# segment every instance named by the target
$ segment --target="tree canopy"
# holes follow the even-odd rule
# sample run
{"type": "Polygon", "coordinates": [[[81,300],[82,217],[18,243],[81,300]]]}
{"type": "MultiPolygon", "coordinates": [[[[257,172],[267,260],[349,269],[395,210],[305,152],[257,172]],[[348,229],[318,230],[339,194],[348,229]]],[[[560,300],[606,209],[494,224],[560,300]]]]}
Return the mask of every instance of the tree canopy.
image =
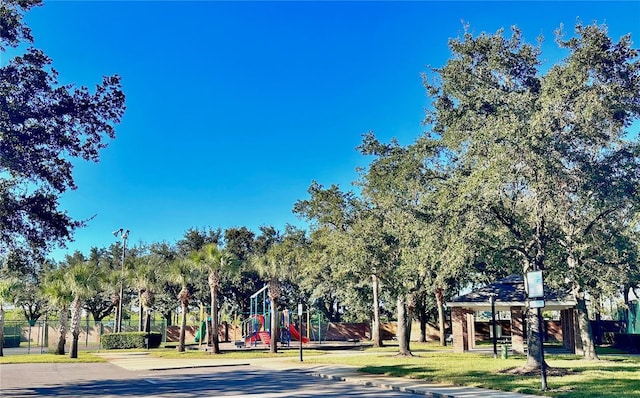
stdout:
{"type": "MultiPolygon", "coordinates": [[[[30,255],[43,255],[53,244],[62,245],[71,238],[74,229],[83,225],[85,220],[76,220],[58,205],[59,196],[67,190],[76,188],[72,172],[74,158],[98,162],[99,151],[107,145],[107,139],[115,137],[115,124],[119,123],[125,109],[125,98],[118,75],[106,76],[91,90],[85,86],[60,85],[57,79],[58,73],[51,65],[53,61],[41,50],[30,46],[23,54],[16,56],[0,69],[0,256],[11,250],[30,255]]],[[[23,23],[23,14],[33,7],[41,5],[41,0],[9,0],[0,4],[0,21],[3,28],[0,32],[0,52],[5,53],[7,47],[18,47],[21,43],[32,44],[31,30],[23,23]]]]}

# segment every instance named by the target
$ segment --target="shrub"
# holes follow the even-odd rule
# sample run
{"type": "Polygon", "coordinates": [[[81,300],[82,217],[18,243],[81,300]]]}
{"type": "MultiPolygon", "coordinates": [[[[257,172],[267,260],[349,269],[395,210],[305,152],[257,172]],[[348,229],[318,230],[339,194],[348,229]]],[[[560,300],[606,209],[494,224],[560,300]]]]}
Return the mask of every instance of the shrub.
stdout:
{"type": "Polygon", "coordinates": [[[148,334],[144,332],[128,332],[124,333],[109,333],[102,335],[101,342],[104,349],[117,349],[140,348],[146,348],[145,339],[149,335],[149,348],[157,348],[160,346],[162,339],[162,334],[158,333],[153,333],[148,334]]]}
{"type": "Polygon", "coordinates": [[[3,347],[7,348],[18,347],[20,346],[21,336],[19,335],[5,335],[4,338],[4,342],[3,347]]]}

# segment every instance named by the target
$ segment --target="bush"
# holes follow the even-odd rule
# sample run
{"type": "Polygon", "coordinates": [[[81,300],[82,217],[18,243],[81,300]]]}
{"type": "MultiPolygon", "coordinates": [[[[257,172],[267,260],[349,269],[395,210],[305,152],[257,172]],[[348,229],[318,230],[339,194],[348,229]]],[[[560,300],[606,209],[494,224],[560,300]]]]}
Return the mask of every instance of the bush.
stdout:
{"type": "Polygon", "coordinates": [[[101,341],[103,348],[108,349],[118,349],[141,348],[146,348],[145,339],[149,335],[149,348],[157,348],[160,346],[162,339],[162,334],[158,333],[153,333],[148,334],[144,332],[128,332],[126,333],[107,333],[102,336],[101,341]]]}
{"type": "Polygon", "coordinates": [[[20,346],[21,336],[19,335],[5,335],[4,338],[4,342],[3,347],[6,348],[18,347],[20,346]]]}

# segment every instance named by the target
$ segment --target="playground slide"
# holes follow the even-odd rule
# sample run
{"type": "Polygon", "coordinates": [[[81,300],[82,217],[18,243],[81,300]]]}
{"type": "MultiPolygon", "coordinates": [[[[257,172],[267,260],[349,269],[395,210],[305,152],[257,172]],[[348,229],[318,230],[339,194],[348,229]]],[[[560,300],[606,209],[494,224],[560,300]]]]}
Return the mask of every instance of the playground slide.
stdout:
{"type": "Polygon", "coordinates": [[[253,324],[254,331],[245,337],[245,345],[250,345],[258,341],[262,340],[265,344],[270,345],[270,335],[267,333],[262,331],[264,328],[264,315],[259,314],[252,316],[253,319],[257,319],[257,324],[253,324]],[[262,334],[266,333],[266,337],[262,334]]]}
{"type": "Polygon", "coordinates": [[[200,340],[200,336],[206,334],[206,323],[203,321],[202,321],[200,326],[196,333],[195,338],[195,342],[199,342],[200,340]]]}
{"type": "MultiPolygon", "coordinates": [[[[291,335],[294,339],[299,340],[301,339],[301,337],[294,325],[290,324],[289,326],[289,330],[291,335]]],[[[305,337],[302,337],[302,342],[305,343],[309,343],[309,338],[305,337]]]]}

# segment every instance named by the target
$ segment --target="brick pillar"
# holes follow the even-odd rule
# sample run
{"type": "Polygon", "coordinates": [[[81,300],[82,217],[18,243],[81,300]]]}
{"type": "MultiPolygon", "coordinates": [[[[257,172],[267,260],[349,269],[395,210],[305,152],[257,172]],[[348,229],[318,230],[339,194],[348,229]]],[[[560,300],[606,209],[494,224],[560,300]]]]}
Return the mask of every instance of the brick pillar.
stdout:
{"type": "Polygon", "coordinates": [[[462,353],[468,350],[468,328],[466,316],[467,311],[460,307],[452,307],[451,310],[452,325],[453,345],[453,352],[458,353],[462,353]]]}
{"type": "Polygon", "coordinates": [[[470,349],[474,349],[476,348],[475,325],[475,312],[473,311],[467,311],[466,314],[467,323],[468,337],[468,348],[470,349]]]}
{"type": "Polygon", "coordinates": [[[522,307],[511,307],[511,348],[514,353],[524,354],[524,328],[522,307]]]}

